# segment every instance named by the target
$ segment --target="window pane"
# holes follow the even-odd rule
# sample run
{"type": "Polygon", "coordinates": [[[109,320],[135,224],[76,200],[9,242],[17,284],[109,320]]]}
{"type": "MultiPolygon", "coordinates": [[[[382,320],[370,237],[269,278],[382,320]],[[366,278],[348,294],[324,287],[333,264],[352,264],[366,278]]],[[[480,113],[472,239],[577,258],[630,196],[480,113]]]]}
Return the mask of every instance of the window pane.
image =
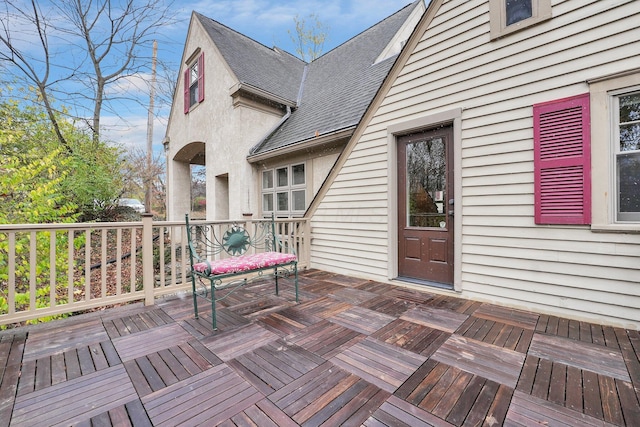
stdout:
{"type": "Polygon", "coordinates": [[[406,224],[410,227],[436,227],[441,228],[445,227],[447,218],[444,212],[444,200],[446,200],[446,152],[444,139],[438,137],[407,144],[406,149],[406,157],[407,213],[406,224]]]}
{"type": "Polygon", "coordinates": [[[305,195],[306,191],[304,190],[299,190],[297,191],[292,191],[292,200],[293,206],[292,210],[297,211],[301,211],[305,210],[305,195]]]}
{"type": "Polygon", "coordinates": [[[195,105],[198,101],[198,88],[197,79],[196,82],[190,86],[189,93],[191,94],[189,95],[190,101],[190,106],[191,106],[195,105]]]}
{"type": "Polygon", "coordinates": [[[636,123],[638,124],[624,125],[620,126],[620,152],[629,151],[640,150],[640,123],[636,123]]]}
{"type": "Polygon", "coordinates": [[[198,63],[197,61],[191,66],[190,71],[190,84],[192,84],[195,82],[197,82],[198,76],[198,63]]]}
{"type": "Polygon", "coordinates": [[[271,194],[263,194],[263,211],[265,212],[269,212],[273,211],[273,194],[269,193],[271,194]]]}
{"type": "Polygon", "coordinates": [[[277,193],[277,205],[278,211],[287,211],[289,210],[288,199],[288,192],[280,192],[282,193],[277,193]]]}
{"type": "Polygon", "coordinates": [[[532,0],[506,0],[506,25],[508,26],[532,17],[532,0]]]}
{"type": "Polygon", "coordinates": [[[265,189],[269,189],[273,188],[273,172],[274,171],[271,170],[267,171],[263,171],[262,174],[262,188],[265,189]]]}
{"type": "Polygon", "coordinates": [[[618,203],[618,219],[636,220],[640,220],[640,153],[632,153],[628,154],[620,155],[617,158],[618,194],[619,198],[618,203]],[[630,216],[627,214],[637,214],[630,216]]]}
{"type": "Polygon", "coordinates": [[[620,113],[620,123],[626,123],[640,120],[640,92],[635,93],[619,97],[620,113]]]}
{"type": "Polygon", "coordinates": [[[640,150],[640,92],[619,97],[619,120],[620,126],[619,130],[620,144],[620,152],[640,150]]]}
{"type": "Polygon", "coordinates": [[[279,168],[281,169],[277,169],[277,183],[278,187],[283,187],[288,186],[288,169],[286,168],[279,168]]]}
{"type": "Polygon", "coordinates": [[[292,186],[293,185],[304,185],[305,183],[305,165],[303,164],[299,164],[301,165],[296,165],[292,166],[293,182],[292,186]]]}

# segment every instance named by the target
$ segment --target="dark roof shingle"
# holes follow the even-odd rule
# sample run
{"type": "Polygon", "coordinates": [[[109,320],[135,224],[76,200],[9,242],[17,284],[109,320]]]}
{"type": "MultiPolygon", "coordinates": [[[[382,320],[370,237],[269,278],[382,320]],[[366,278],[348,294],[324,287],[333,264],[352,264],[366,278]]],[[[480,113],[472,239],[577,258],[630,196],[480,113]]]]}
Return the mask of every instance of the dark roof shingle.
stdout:
{"type": "Polygon", "coordinates": [[[417,0],[308,64],[285,52],[267,47],[223,25],[200,14],[196,15],[241,83],[245,83],[295,103],[301,90],[302,96],[293,112],[278,128],[252,149],[251,155],[263,153],[309,140],[314,137],[353,127],[357,125],[395,61],[397,55],[376,63],[376,60],[408,18],[414,9],[423,0],[417,0]],[[305,65],[307,69],[303,80],[305,65]]]}
{"type": "Polygon", "coordinates": [[[269,48],[248,37],[241,34],[199,13],[195,14],[240,82],[253,86],[295,103],[297,99],[305,62],[284,51],[269,48]]]}

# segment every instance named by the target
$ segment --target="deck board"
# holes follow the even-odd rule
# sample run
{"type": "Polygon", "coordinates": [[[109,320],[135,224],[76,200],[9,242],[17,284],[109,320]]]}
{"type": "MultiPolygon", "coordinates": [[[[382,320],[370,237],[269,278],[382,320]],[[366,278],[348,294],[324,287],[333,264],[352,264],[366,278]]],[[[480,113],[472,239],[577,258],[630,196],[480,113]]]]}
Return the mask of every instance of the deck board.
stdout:
{"type": "Polygon", "coordinates": [[[414,352],[426,357],[430,357],[448,338],[451,335],[441,330],[430,328],[424,325],[404,320],[401,318],[390,323],[372,335],[372,337],[414,352]]]}
{"type": "Polygon", "coordinates": [[[372,338],[367,338],[362,341],[336,355],[330,359],[335,365],[362,378],[383,390],[393,393],[427,358],[408,351],[379,341],[372,338]]]}
{"type": "Polygon", "coordinates": [[[300,272],[300,303],[296,305],[290,288],[275,297],[272,281],[257,282],[218,305],[218,331],[211,328],[211,305],[200,304],[200,319],[194,319],[191,297],[164,297],[151,306],[135,304],[10,331],[0,331],[0,426],[44,425],[111,426],[211,425],[232,426],[404,426],[591,425],[640,426],[640,332],[497,306],[459,298],[451,294],[438,294],[314,270],[300,272]]]}
{"type": "Polygon", "coordinates": [[[553,361],[559,362],[582,369],[594,372],[601,372],[614,378],[620,379],[624,381],[630,381],[629,373],[625,364],[622,354],[618,351],[605,347],[581,341],[571,340],[564,338],[547,335],[537,334],[532,338],[531,347],[528,353],[541,358],[548,358],[553,361]]]}
{"type": "Polygon", "coordinates": [[[2,336],[0,342],[0,426],[7,426],[10,424],[15,394],[17,390],[21,372],[21,364],[25,343],[27,337],[25,333],[20,332],[18,333],[13,333],[2,336]]]}
{"type": "Polygon", "coordinates": [[[542,399],[516,391],[514,394],[509,410],[506,416],[506,421],[515,425],[551,425],[580,426],[612,426],[614,425],[575,411],[569,410],[542,399]]]}
{"type": "Polygon", "coordinates": [[[157,327],[155,328],[121,337],[115,338],[112,341],[122,361],[126,361],[138,358],[142,356],[168,348],[179,343],[188,341],[191,337],[180,325],[174,323],[157,327]]]}
{"type": "Polygon", "coordinates": [[[135,391],[123,366],[119,365],[114,367],[99,371],[59,384],[18,397],[15,403],[12,424],[19,425],[68,425],[80,420],[90,418],[112,408],[119,406],[137,398],[135,391]],[[68,401],[73,401],[74,405],[64,405],[68,401]],[[95,402],[101,402],[97,408],[95,402]]]}
{"type": "Polygon", "coordinates": [[[400,317],[401,319],[411,321],[417,323],[436,329],[439,329],[451,333],[455,332],[464,322],[468,316],[453,311],[430,307],[418,307],[410,310],[400,317]]]}
{"type": "Polygon", "coordinates": [[[523,354],[502,348],[497,347],[478,341],[468,339],[453,334],[436,352],[432,358],[436,360],[481,376],[512,388],[516,386],[525,358],[523,354]]]}
{"type": "Polygon", "coordinates": [[[393,321],[395,317],[364,308],[356,306],[339,313],[327,319],[332,322],[343,326],[365,335],[369,335],[377,331],[393,321]]]}

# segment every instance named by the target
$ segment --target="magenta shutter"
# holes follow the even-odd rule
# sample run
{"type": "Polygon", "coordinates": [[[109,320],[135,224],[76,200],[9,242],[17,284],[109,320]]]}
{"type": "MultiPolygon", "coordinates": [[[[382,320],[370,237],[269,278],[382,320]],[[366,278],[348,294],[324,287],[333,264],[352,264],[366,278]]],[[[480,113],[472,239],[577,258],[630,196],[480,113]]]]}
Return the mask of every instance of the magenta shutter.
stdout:
{"type": "Polygon", "coordinates": [[[204,99],[205,90],[204,81],[204,77],[205,73],[204,68],[204,52],[202,52],[198,60],[198,102],[202,102],[204,99]]]}
{"type": "Polygon", "coordinates": [[[188,114],[190,107],[190,102],[189,89],[190,89],[189,74],[190,70],[188,66],[187,68],[184,72],[184,114],[188,114]]]}
{"type": "Polygon", "coordinates": [[[534,158],[535,220],[536,224],[591,224],[590,129],[589,94],[584,94],[579,96],[533,105],[534,125],[534,158]]]}

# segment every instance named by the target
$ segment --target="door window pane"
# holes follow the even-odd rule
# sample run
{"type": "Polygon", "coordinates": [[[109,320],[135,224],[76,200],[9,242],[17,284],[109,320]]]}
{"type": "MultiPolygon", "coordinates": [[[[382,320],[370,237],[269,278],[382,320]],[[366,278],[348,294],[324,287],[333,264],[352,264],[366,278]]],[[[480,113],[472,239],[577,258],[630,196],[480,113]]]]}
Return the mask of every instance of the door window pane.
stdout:
{"type": "Polygon", "coordinates": [[[293,181],[292,185],[304,185],[305,183],[305,165],[303,164],[298,164],[300,165],[296,165],[292,166],[292,169],[293,181]]]}
{"type": "Polygon", "coordinates": [[[446,198],[446,152],[443,138],[437,137],[407,144],[406,151],[407,211],[407,226],[412,227],[428,227],[445,228],[447,220],[444,202],[446,198]]]}
{"type": "Polygon", "coordinates": [[[277,170],[277,186],[279,187],[283,187],[288,186],[288,168],[280,168],[278,169],[277,170]]]}

